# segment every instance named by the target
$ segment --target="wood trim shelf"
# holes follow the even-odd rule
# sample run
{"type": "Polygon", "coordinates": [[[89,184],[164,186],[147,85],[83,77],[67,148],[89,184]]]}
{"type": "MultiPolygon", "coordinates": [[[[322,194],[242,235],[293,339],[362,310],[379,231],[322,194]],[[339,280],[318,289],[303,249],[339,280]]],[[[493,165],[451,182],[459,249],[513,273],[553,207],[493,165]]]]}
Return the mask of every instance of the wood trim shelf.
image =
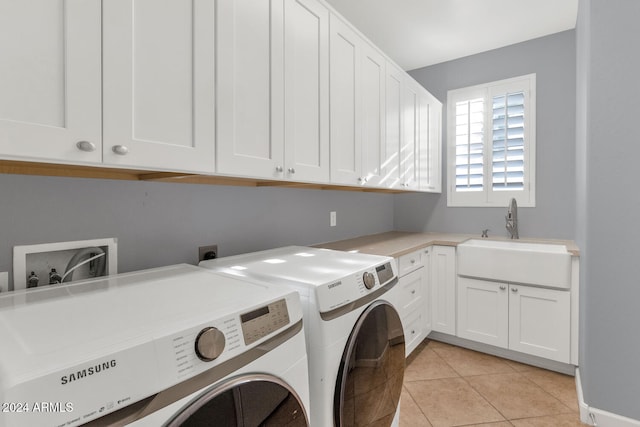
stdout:
{"type": "Polygon", "coordinates": [[[156,182],[168,182],[194,184],[219,185],[254,187],[275,187],[364,192],[391,193],[403,193],[412,191],[381,188],[372,188],[353,186],[308,183],[289,181],[282,181],[212,175],[202,175],[190,173],[168,172],[162,172],[147,170],[113,168],[100,166],[61,164],[8,160],[0,160],[0,174],[9,174],[82,178],[107,179],[156,182]]]}

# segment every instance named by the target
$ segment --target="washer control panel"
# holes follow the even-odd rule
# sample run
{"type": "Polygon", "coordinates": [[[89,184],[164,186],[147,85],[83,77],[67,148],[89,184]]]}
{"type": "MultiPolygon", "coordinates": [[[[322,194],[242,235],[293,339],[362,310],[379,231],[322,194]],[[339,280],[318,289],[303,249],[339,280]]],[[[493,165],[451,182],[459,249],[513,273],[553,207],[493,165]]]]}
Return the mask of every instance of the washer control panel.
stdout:
{"type": "Polygon", "coordinates": [[[195,343],[195,348],[196,354],[202,361],[212,361],[221,355],[224,349],[226,340],[224,335],[221,331],[214,327],[207,327],[202,329],[196,338],[195,343]]]}
{"type": "Polygon", "coordinates": [[[384,284],[393,278],[395,274],[394,273],[390,262],[388,262],[383,264],[376,267],[376,273],[378,277],[379,283],[384,284]]]}
{"type": "Polygon", "coordinates": [[[286,301],[284,298],[273,302],[265,306],[261,307],[240,315],[241,324],[245,345],[249,345],[267,335],[281,328],[290,322],[286,301]]]}
{"type": "Polygon", "coordinates": [[[363,274],[363,282],[366,288],[370,289],[374,287],[376,283],[374,274],[368,271],[363,274]]]}

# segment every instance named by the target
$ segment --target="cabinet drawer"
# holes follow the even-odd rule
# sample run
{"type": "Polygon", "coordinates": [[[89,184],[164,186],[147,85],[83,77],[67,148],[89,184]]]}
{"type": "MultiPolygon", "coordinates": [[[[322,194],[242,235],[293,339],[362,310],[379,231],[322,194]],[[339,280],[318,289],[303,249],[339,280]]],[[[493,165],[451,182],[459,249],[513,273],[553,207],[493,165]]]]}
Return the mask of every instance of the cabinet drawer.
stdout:
{"type": "Polygon", "coordinates": [[[422,267],[422,251],[420,250],[409,253],[398,258],[398,273],[399,277],[401,277],[421,267],[422,267]]]}
{"type": "Polygon", "coordinates": [[[399,285],[400,287],[399,307],[402,315],[406,314],[425,304],[424,276],[424,269],[419,269],[408,274],[400,279],[399,285]]]}
{"type": "Polygon", "coordinates": [[[415,310],[405,318],[402,320],[405,339],[405,351],[407,357],[413,351],[422,340],[424,332],[422,325],[423,325],[423,319],[424,315],[422,310],[415,310]]]}

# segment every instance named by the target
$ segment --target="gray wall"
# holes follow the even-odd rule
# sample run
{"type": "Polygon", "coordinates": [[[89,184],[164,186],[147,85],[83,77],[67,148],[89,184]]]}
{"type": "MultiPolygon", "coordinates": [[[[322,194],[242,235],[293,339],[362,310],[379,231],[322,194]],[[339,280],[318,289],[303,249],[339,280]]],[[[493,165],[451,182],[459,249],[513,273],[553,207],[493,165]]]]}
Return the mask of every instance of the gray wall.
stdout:
{"type": "Polygon", "coordinates": [[[581,374],[586,403],[594,408],[640,420],[640,340],[637,335],[640,324],[640,264],[637,258],[640,239],[640,200],[638,170],[640,147],[638,132],[640,88],[640,56],[638,52],[640,4],[637,0],[581,0],[578,27],[578,167],[581,178],[578,187],[578,239],[586,258],[581,279],[583,315],[581,341],[581,374]]]}
{"type": "Polygon", "coordinates": [[[12,271],[12,247],[16,245],[110,237],[118,238],[119,270],[123,272],[183,262],[197,263],[197,246],[218,243],[221,256],[293,244],[307,245],[391,230],[393,226],[393,195],[387,194],[295,189],[232,187],[184,184],[42,177],[13,175],[0,175],[0,271],[12,271]],[[329,227],[329,211],[337,211],[337,227],[329,227]]]}
{"type": "MultiPolygon", "coordinates": [[[[575,75],[575,32],[572,30],[448,62],[410,71],[411,75],[440,100],[445,104],[443,120],[443,189],[447,189],[446,162],[446,99],[448,90],[470,86],[532,73],[537,73],[537,112],[537,132],[536,208],[518,208],[520,237],[574,238],[575,204],[575,104],[576,100],[575,75]]],[[[395,195],[395,224],[398,229],[416,231],[430,231],[478,233],[485,228],[491,229],[490,234],[507,236],[504,217],[507,208],[447,208],[446,203],[446,192],[441,195],[415,194],[395,195]]]]}

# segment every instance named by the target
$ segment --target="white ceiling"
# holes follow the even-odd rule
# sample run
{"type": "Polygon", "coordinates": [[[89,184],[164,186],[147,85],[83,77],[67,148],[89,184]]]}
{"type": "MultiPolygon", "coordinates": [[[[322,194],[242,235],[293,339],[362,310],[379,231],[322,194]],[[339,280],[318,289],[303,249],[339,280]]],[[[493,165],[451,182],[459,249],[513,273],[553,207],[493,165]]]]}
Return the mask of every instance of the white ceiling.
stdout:
{"type": "Polygon", "coordinates": [[[406,71],[447,61],[555,33],[575,28],[579,0],[327,0],[331,5],[399,65],[406,71]]]}

